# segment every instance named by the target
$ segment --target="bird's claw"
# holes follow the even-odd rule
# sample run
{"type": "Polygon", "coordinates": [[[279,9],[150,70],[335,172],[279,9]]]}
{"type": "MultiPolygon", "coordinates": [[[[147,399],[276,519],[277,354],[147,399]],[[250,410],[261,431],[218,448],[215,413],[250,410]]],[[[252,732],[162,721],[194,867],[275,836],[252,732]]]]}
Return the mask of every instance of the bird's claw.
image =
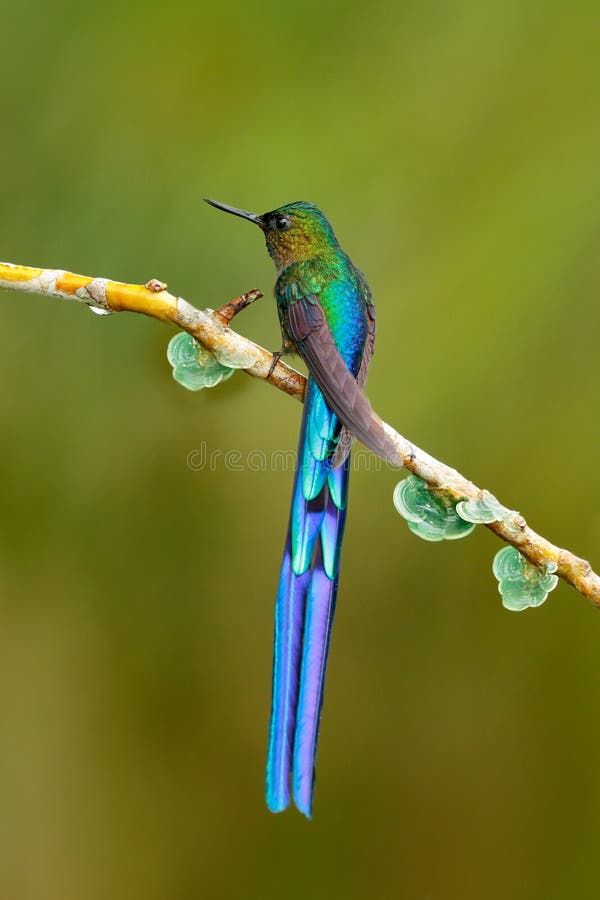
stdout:
{"type": "Polygon", "coordinates": [[[268,373],[265,380],[269,380],[272,375],[274,370],[284,353],[283,349],[279,351],[275,351],[272,355],[272,359],[268,373]]]}

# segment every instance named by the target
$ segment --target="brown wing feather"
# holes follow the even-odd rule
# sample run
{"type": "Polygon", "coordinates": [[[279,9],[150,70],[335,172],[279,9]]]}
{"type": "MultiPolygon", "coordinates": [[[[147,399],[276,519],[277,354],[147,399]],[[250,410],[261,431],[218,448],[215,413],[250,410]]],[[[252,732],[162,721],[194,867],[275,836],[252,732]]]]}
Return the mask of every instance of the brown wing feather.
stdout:
{"type": "MultiPolygon", "coordinates": [[[[287,310],[286,326],[299,352],[329,405],[349,432],[377,454],[392,463],[402,465],[397,450],[384,428],[381,420],[373,411],[368,399],[338,351],[321,306],[313,294],[310,298],[303,298],[291,304],[287,310]]],[[[370,362],[364,358],[359,375],[364,371],[363,382],[370,362]]]]}

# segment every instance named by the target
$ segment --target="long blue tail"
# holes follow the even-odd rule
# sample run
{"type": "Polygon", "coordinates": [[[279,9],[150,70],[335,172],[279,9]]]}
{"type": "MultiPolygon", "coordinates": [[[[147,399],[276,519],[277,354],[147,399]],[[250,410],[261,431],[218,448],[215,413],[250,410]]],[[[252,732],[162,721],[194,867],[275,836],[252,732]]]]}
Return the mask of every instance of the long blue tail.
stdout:
{"type": "Polygon", "coordinates": [[[306,816],[311,817],[315,761],[329,645],[338,585],[339,562],[345,523],[349,468],[348,458],[339,469],[332,469],[331,460],[341,427],[313,381],[309,380],[300,436],[297,471],[295,476],[290,518],[276,602],[272,702],[266,785],[267,806],[274,812],[280,812],[289,805],[292,782],[294,803],[306,816]]]}

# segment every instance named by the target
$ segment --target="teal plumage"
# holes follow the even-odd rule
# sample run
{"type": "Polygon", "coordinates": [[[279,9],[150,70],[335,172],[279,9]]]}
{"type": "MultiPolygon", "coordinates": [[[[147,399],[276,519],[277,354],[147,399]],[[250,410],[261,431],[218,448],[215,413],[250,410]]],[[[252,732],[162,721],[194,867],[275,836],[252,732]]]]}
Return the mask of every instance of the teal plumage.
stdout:
{"type": "MultiPolygon", "coordinates": [[[[329,406],[313,377],[308,379],[291,511],[277,602],[277,627],[274,645],[273,699],[267,769],[267,804],[275,813],[287,807],[290,797],[290,771],[294,803],[307,817],[311,815],[315,760],[329,644],[338,585],[340,556],[345,524],[350,460],[333,469],[332,461],[340,439],[343,424],[329,406]]],[[[361,277],[343,251],[336,249],[334,254],[288,265],[277,279],[276,295],[283,334],[287,344],[297,345],[288,323],[289,308],[295,304],[318,304],[324,313],[336,347],[355,378],[359,372],[368,333],[367,296],[361,277]]]]}
{"type": "Polygon", "coordinates": [[[397,454],[378,417],[374,415],[362,390],[374,347],[375,313],[366,279],[341,248],[329,222],[316,207],[300,201],[259,216],[212,201],[206,202],[254,222],[262,229],[278,274],[275,293],[283,340],[282,354],[295,350],[306,362],[309,373],[301,427],[291,510],[276,601],[272,701],[266,781],[267,806],[275,813],[284,810],[292,797],[298,810],[311,817],[314,782],[314,769],[330,639],[338,587],[340,557],[346,517],[351,443],[354,435],[385,458],[397,462],[397,454]]]}

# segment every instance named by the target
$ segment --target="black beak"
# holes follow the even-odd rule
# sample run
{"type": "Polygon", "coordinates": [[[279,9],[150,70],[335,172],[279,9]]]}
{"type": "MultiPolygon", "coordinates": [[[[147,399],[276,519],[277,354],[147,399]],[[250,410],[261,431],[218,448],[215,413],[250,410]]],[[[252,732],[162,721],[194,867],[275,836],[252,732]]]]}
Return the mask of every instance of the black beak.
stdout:
{"type": "Polygon", "coordinates": [[[206,198],[204,198],[208,204],[216,208],[248,220],[262,228],[264,223],[261,216],[256,214],[252,213],[206,198]]]}

